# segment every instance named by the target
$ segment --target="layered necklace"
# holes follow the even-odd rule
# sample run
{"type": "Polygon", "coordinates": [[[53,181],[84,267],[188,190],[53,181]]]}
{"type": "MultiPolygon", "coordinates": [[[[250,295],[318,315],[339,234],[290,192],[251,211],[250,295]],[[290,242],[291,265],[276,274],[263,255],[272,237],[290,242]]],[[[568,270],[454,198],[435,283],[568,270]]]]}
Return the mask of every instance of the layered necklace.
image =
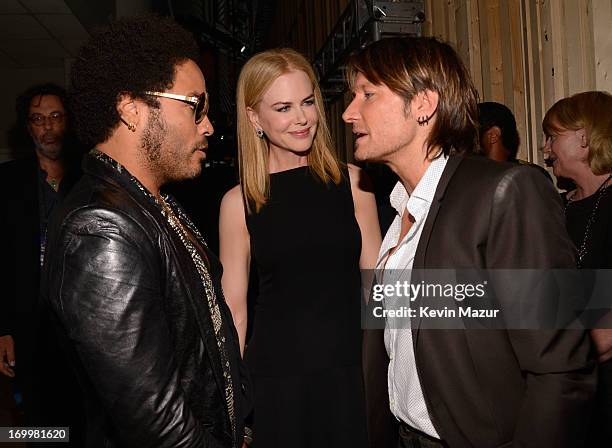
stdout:
{"type": "Polygon", "coordinates": [[[222,323],[222,319],[218,302],[208,267],[200,251],[190,237],[188,232],[182,222],[186,222],[193,236],[198,239],[198,243],[204,242],[202,238],[198,238],[199,233],[179,207],[176,207],[177,214],[170,204],[171,200],[168,196],[165,197],[160,195],[159,199],[162,207],[162,213],[166,218],[170,226],[181,241],[191,257],[204,287],[208,306],[213,324],[213,328],[223,368],[224,390],[228,413],[232,428],[232,434],[235,435],[236,427],[236,422],[234,404],[233,386],[229,358],[226,348],[226,338],[223,332],[222,323]]]}
{"type": "Polygon", "coordinates": [[[204,289],[207,304],[211,317],[215,337],[220,355],[223,373],[225,401],[234,439],[236,432],[236,419],[234,405],[234,394],[230,363],[227,348],[227,343],[223,328],[223,323],[217,297],[208,266],[202,251],[196,244],[206,248],[206,242],[188,216],[183,211],[180,206],[167,195],[162,195],[158,198],[153,195],[133,176],[119,163],[104,153],[94,149],[89,153],[93,157],[110,166],[123,175],[127,175],[132,182],[145,197],[159,208],[162,215],[167,221],[171,229],[178,237],[189,254],[195,266],[204,289]],[[195,244],[192,239],[197,240],[195,244]]]}
{"type": "MultiPolygon", "coordinates": [[[[583,260],[588,251],[588,245],[592,226],[595,221],[600,202],[602,198],[608,190],[607,184],[612,178],[612,174],[610,174],[599,187],[594,194],[595,198],[595,203],[588,218],[585,230],[578,254],[577,268],[581,268],[583,260]]],[[[574,199],[576,192],[572,196],[568,197],[565,206],[565,213],[567,217],[567,214],[568,207],[576,201],[574,199]]]]}

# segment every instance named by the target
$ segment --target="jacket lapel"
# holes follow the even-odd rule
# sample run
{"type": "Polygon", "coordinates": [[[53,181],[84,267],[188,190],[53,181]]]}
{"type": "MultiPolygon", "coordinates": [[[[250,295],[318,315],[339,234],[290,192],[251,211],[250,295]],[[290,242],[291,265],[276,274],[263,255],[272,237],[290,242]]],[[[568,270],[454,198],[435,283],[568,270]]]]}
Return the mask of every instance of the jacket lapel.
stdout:
{"type": "MultiPolygon", "coordinates": [[[[175,232],[170,229],[159,212],[158,213],[162,229],[170,240],[173,252],[178,261],[176,268],[182,278],[185,291],[194,310],[194,314],[200,331],[201,337],[209,354],[209,358],[221,396],[225,398],[225,383],[223,379],[223,368],[221,364],[221,357],[217,343],[217,336],[215,335],[211,312],[208,303],[209,298],[193,260],[184,247],[183,243],[175,232]],[[188,265],[190,269],[183,269],[188,265]]],[[[212,261],[211,254],[202,238],[180,206],[173,198],[169,198],[169,203],[178,218],[177,210],[184,217],[187,222],[181,221],[188,226],[190,230],[198,240],[208,260],[212,261]]],[[[209,263],[208,268],[211,284],[216,296],[217,302],[219,302],[219,291],[216,286],[213,263],[209,263]]],[[[224,319],[223,325],[228,324],[224,319]]]]}
{"type": "MultiPolygon", "coordinates": [[[[222,267],[218,259],[209,249],[206,242],[200,232],[180,205],[170,196],[168,202],[176,215],[197,240],[208,262],[204,261],[207,268],[211,286],[221,318],[221,333],[218,337],[215,333],[212,312],[209,305],[209,296],[191,257],[185,250],[174,250],[181,261],[177,267],[186,282],[186,292],[194,309],[201,336],[207,350],[217,386],[225,403],[226,395],[226,383],[224,377],[225,370],[222,364],[221,348],[219,347],[217,337],[221,338],[221,342],[224,346],[232,380],[234,415],[232,422],[228,407],[225,407],[229,424],[227,435],[235,440],[237,435],[232,433],[232,428],[240,415],[239,400],[241,389],[237,367],[239,360],[232,357],[232,336],[228,331],[233,322],[230,311],[226,308],[221,286],[221,279],[222,267]],[[182,266],[193,266],[190,274],[182,269],[182,266]],[[185,278],[187,274],[190,278],[185,278]]],[[[174,232],[170,231],[174,248],[183,246],[182,242],[174,232]]]]}
{"type": "MultiPolygon", "coordinates": [[[[436,219],[447,188],[451,179],[459,165],[464,159],[464,155],[451,155],[448,160],[439,182],[419,240],[417,247],[413,264],[413,270],[421,270],[426,268],[425,263],[426,256],[429,243],[436,219]]],[[[413,330],[413,344],[416,352],[421,320],[417,312],[417,317],[413,318],[411,323],[413,330]]],[[[412,279],[413,282],[422,280],[420,279],[412,279]]]]}

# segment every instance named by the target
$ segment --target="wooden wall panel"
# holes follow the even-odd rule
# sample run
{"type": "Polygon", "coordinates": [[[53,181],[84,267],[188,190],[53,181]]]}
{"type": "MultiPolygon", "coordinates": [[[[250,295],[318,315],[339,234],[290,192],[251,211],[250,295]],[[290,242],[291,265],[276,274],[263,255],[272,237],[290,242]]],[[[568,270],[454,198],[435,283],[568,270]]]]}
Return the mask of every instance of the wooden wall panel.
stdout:
{"type": "Polygon", "coordinates": [[[543,156],[538,147],[541,140],[540,124],[544,111],[543,100],[543,77],[541,60],[542,52],[539,38],[540,34],[539,8],[537,8],[535,2],[528,2],[523,4],[521,21],[525,24],[525,33],[523,37],[524,45],[524,55],[526,79],[525,98],[525,121],[526,131],[525,136],[521,136],[521,157],[539,164],[543,166],[543,156]]]}
{"type": "Polygon", "coordinates": [[[501,43],[501,58],[499,61],[499,71],[502,75],[502,79],[503,99],[502,103],[514,105],[514,96],[513,94],[514,80],[517,79],[522,83],[522,73],[518,73],[515,69],[515,64],[512,55],[513,41],[511,31],[511,18],[509,15],[509,0],[500,0],[497,19],[499,26],[499,40],[501,43]],[[509,61],[509,66],[504,65],[504,61],[509,61]]]}
{"type": "MultiPolygon", "coordinates": [[[[518,117],[517,124],[520,138],[522,142],[528,143],[530,139],[528,137],[528,120],[526,111],[527,105],[525,71],[524,60],[523,55],[525,50],[524,47],[523,32],[521,18],[523,17],[521,4],[520,0],[508,0],[507,11],[508,12],[509,32],[510,39],[507,43],[510,50],[510,58],[512,71],[504,71],[511,75],[508,84],[511,85],[510,94],[506,95],[507,101],[512,103],[512,109],[516,117],[518,117]]],[[[522,159],[529,160],[530,158],[527,144],[524,144],[519,147],[519,152],[518,157],[522,159]]]]}
{"type": "Polygon", "coordinates": [[[449,10],[448,4],[446,1],[432,0],[427,0],[426,4],[429,14],[426,13],[426,19],[424,33],[426,35],[430,35],[442,40],[449,40],[448,22],[449,10]]]}
{"type": "Polygon", "coordinates": [[[488,98],[493,101],[504,103],[504,83],[502,42],[501,23],[500,17],[501,11],[499,0],[487,0],[480,3],[480,14],[482,27],[481,30],[481,41],[483,60],[482,71],[483,69],[483,81],[484,97],[488,98]]]}
{"type": "Polygon", "coordinates": [[[469,66],[471,62],[470,59],[470,20],[468,19],[469,15],[469,1],[459,1],[456,2],[454,18],[456,33],[456,40],[454,46],[464,62],[469,66]]]}
{"type": "Polygon", "coordinates": [[[432,22],[432,18],[434,13],[433,8],[433,0],[424,0],[426,14],[425,15],[425,20],[422,25],[422,31],[423,35],[428,36],[433,36],[432,22]]]}
{"type": "Polygon", "coordinates": [[[483,89],[482,62],[480,42],[480,20],[478,12],[479,8],[479,1],[485,1],[483,0],[467,0],[467,9],[468,15],[466,19],[467,21],[469,45],[469,65],[473,78],[475,87],[482,96],[483,89]]]}
{"type": "MultiPolygon", "coordinates": [[[[565,31],[564,36],[575,36],[575,38],[569,38],[565,37],[565,48],[563,54],[580,54],[581,41],[580,22],[580,7],[579,3],[584,3],[579,0],[566,0],[564,3],[564,9],[562,17],[562,26],[565,31]]],[[[565,71],[567,75],[567,91],[575,90],[577,85],[582,85],[582,58],[575,59],[565,57],[566,68],[565,71]]]]}
{"type": "MultiPolygon", "coordinates": [[[[577,49],[578,53],[582,55],[582,62],[581,72],[584,86],[595,86],[595,73],[593,69],[595,66],[594,43],[594,37],[593,33],[594,27],[592,5],[592,1],[588,1],[581,1],[579,7],[580,7],[578,19],[580,23],[580,39],[583,45],[577,49]]],[[[609,0],[608,5],[612,4],[612,1],[609,0]]],[[[612,21],[607,22],[612,25],[612,21]]],[[[609,25],[607,28],[610,29],[609,25]]]]}
{"type": "Polygon", "coordinates": [[[612,93],[612,25],[612,0],[592,0],[592,7],[593,30],[595,73],[595,89],[602,90],[612,93]]]}
{"type": "Polygon", "coordinates": [[[552,36],[552,50],[553,68],[552,72],[554,92],[553,97],[555,101],[566,96],[569,91],[568,68],[568,61],[566,49],[567,47],[567,34],[563,31],[565,20],[565,1],[561,0],[550,0],[550,20],[552,36]]]}
{"type": "Polygon", "coordinates": [[[565,35],[570,37],[565,40],[566,45],[567,63],[568,90],[573,92],[581,90],[583,86],[594,85],[594,72],[588,68],[594,67],[594,60],[592,36],[592,21],[590,7],[590,1],[576,0],[567,0],[565,4],[564,25],[565,35]]]}
{"type": "Polygon", "coordinates": [[[546,110],[545,104],[552,104],[556,101],[554,95],[555,90],[554,85],[555,63],[553,55],[553,25],[551,20],[552,16],[551,11],[551,1],[544,0],[538,14],[539,26],[539,44],[541,48],[542,78],[543,108],[546,110]]]}

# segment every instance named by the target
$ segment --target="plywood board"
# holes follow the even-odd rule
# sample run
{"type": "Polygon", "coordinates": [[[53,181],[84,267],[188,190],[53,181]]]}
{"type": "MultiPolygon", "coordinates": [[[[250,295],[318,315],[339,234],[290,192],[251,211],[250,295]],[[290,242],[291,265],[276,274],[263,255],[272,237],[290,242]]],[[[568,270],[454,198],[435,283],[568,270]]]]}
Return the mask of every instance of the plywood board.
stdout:
{"type": "Polygon", "coordinates": [[[511,97],[512,109],[514,113],[520,138],[521,144],[519,148],[519,158],[531,161],[529,153],[530,139],[527,132],[526,99],[526,86],[525,73],[523,59],[524,50],[523,45],[523,35],[521,23],[522,17],[521,4],[520,0],[508,0],[507,6],[510,38],[508,43],[510,48],[510,67],[504,69],[511,73],[511,97]]]}
{"type": "Polygon", "coordinates": [[[612,23],[612,0],[593,0],[592,5],[593,31],[595,70],[595,89],[605,91],[612,92],[612,26],[609,25],[612,23]]]}
{"type": "Polygon", "coordinates": [[[470,59],[469,64],[475,87],[479,93],[481,98],[484,98],[483,83],[482,69],[480,29],[479,8],[479,0],[467,0],[468,20],[469,52],[470,59]]]}

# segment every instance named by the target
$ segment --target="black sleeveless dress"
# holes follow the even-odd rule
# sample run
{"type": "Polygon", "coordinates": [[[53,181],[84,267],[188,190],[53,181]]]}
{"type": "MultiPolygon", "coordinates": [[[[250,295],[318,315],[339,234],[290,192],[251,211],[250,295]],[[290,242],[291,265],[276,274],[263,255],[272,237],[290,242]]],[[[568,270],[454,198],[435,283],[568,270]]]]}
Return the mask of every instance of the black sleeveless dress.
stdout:
{"type": "Polygon", "coordinates": [[[332,183],[327,185],[313,177],[307,166],[271,174],[270,199],[260,212],[246,217],[251,240],[251,252],[259,277],[259,291],[256,301],[252,335],[245,351],[245,359],[253,378],[255,399],[254,416],[254,448],[297,447],[365,447],[367,443],[361,360],[360,297],[359,259],[361,250],[360,230],[355,218],[352,197],[347,172],[339,186],[332,183]]]}

